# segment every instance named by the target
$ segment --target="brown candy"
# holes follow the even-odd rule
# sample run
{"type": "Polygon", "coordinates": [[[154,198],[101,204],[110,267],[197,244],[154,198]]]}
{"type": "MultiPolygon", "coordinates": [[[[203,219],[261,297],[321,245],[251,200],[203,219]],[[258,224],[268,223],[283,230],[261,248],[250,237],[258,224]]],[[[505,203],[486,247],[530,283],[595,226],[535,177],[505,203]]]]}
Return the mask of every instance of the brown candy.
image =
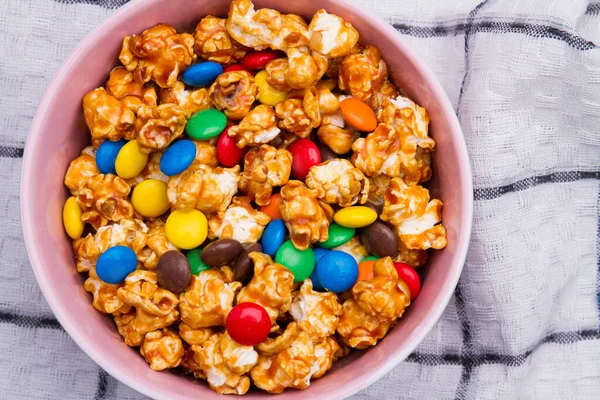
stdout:
{"type": "Polygon", "coordinates": [[[234,280],[239,281],[244,283],[250,280],[253,274],[253,261],[249,258],[249,254],[253,252],[262,252],[262,246],[258,243],[254,243],[244,250],[243,250],[236,261],[233,266],[234,280]]]}
{"type": "Polygon", "coordinates": [[[205,247],[201,254],[201,258],[204,263],[212,267],[219,267],[227,265],[237,257],[242,252],[243,248],[242,244],[236,240],[232,239],[222,239],[214,242],[205,247]]]}
{"type": "Polygon", "coordinates": [[[191,279],[191,272],[189,263],[184,255],[180,251],[172,250],[164,253],[159,259],[156,271],[159,285],[163,288],[177,294],[185,291],[191,279]]]}
{"type": "Polygon", "coordinates": [[[317,147],[319,150],[321,158],[321,162],[324,162],[328,160],[337,158],[341,158],[341,156],[340,156],[335,153],[326,145],[322,143],[317,143],[317,147]]]}
{"type": "Polygon", "coordinates": [[[377,221],[361,230],[361,240],[369,252],[379,257],[395,257],[398,252],[398,241],[392,229],[383,223],[378,221],[377,221]]]}

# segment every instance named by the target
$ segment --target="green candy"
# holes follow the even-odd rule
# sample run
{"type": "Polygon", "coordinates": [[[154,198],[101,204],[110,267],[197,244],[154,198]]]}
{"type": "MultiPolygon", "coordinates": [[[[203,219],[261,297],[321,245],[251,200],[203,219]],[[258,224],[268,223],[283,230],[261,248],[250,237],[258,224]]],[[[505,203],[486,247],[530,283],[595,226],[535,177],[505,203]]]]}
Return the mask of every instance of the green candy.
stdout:
{"type": "Polygon", "coordinates": [[[315,266],[315,257],[311,247],[303,251],[296,249],[291,241],[288,240],[280,246],[276,254],[275,261],[289,269],[294,274],[294,282],[300,282],[311,276],[315,266]]]}
{"type": "Polygon", "coordinates": [[[363,261],[369,261],[374,260],[372,261],[378,260],[378,257],[372,255],[367,257],[366,257],[361,261],[365,262],[363,261]]]}
{"type": "Polygon", "coordinates": [[[186,133],[190,138],[200,140],[206,140],[214,137],[220,134],[226,128],[227,119],[224,113],[215,109],[206,109],[198,112],[189,119],[186,126],[186,133]]]}
{"type": "Polygon", "coordinates": [[[186,253],[186,257],[190,266],[190,271],[191,269],[192,274],[197,275],[202,271],[210,269],[211,267],[204,263],[201,258],[201,253],[203,248],[199,247],[191,250],[186,253]]]}
{"type": "Polygon", "coordinates": [[[351,228],[342,226],[336,223],[329,224],[328,235],[328,239],[324,242],[318,243],[318,246],[323,248],[330,249],[344,244],[354,237],[355,233],[355,228],[351,228]]]}

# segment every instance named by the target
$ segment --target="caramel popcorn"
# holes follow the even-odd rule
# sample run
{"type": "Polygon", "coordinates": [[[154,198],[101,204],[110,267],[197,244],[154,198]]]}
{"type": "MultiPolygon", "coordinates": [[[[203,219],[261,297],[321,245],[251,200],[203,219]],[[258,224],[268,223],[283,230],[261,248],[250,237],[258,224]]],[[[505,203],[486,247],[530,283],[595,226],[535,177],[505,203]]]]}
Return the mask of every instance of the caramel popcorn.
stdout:
{"type": "Polygon", "coordinates": [[[259,304],[264,307],[274,324],[279,314],[287,312],[290,308],[292,299],[291,295],[294,277],[292,273],[285,267],[272,261],[268,255],[256,252],[252,252],[249,256],[254,264],[254,273],[253,277],[250,281],[240,292],[237,296],[237,303],[252,302],[259,304]]]}
{"type": "Polygon", "coordinates": [[[398,92],[392,82],[387,79],[385,79],[380,88],[376,93],[376,95],[371,97],[368,104],[373,109],[378,113],[384,103],[389,100],[392,100],[398,97],[398,92]]]}
{"type": "Polygon", "coordinates": [[[119,101],[127,98],[131,98],[127,100],[133,104],[145,104],[151,106],[157,106],[157,95],[156,90],[152,87],[147,87],[141,82],[136,80],[133,73],[127,70],[125,67],[120,66],[113,69],[110,74],[109,79],[106,84],[106,91],[119,101]]]}
{"type": "Polygon", "coordinates": [[[352,348],[363,349],[376,344],[379,339],[383,338],[391,327],[392,321],[381,321],[365,312],[354,299],[347,299],[342,306],[342,311],[337,328],[337,333],[344,343],[352,348]]]}
{"type": "MultiPolygon", "coordinates": [[[[169,325],[176,320],[178,316],[177,307],[179,303],[177,296],[167,290],[160,288],[157,283],[158,279],[155,272],[143,270],[137,270],[127,276],[124,286],[118,289],[118,297],[126,304],[130,306],[135,307],[138,314],[141,312],[158,319],[162,319],[163,322],[170,321],[169,325]]],[[[164,325],[151,330],[156,330],[168,325],[164,325]]]]}
{"type": "Polygon", "coordinates": [[[136,310],[127,306],[131,310],[127,313],[123,314],[115,314],[114,319],[119,334],[123,337],[124,341],[128,346],[133,347],[137,347],[142,345],[146,333],[141,333],[137,331],[133,328],[133,324],[136,319],[136,310]]]}
{"type": "Polygon", "coordinates": [[[329,223],[333,215],[333,209],[326,203],[318,199],[318,194],[317,190],[307,188],[302,181],[290,180],[281,190],[282,200],[280,206],[280,211],[283,219],[290,233],[290,238],[295,247],[299,250],[306,250],[309,245],[318,241],[323,242],[328,239],[328,231],[329,223]]]}
{"type": "Polygon", "coordinates": [[[191,209],[195,208],[207,214],[225,211],[230,204],[238,188],[240,166],[236,166],[233,168],[224,168],[220,167],[212,168],[207,165],[201,164],[195,169],[190,167],[180,174],[173,176],[169,179],[167,195],[173,209],[191,209]]]}
{"type": "Polygon", "coordinates": [[[138,109],[138,117],[135,123],[135,129],[138,135],[137,139],[140,145],[142,152],[149,153],[157,149],[160,150],[165,149],[169,144],[183,133],[187,122],[187,115],[186,111],[174,104],[165,103],[155,107],[143,106],[138,109]]]}
{"type": "Polygon", "coordinates": [[[284,130],[270,142],[270,145],[278,149],[287,149],[291,144],[301,138],[293,133],[284,130]]]}
{"type": "Polygon", "coordinates": [[[383,206],[383,199],[389,185],[391,178],[384,174],[380,174],[368,178],[370,183],[370,187],[368,201],[374,204],[379,206],[383,206]]]}
{"type": "Polygon", "coordinates": [[[128,313],[131,307],[127,305],[117,297],[117,291],[123,284],[110,284],[103,281],[97,275],[95,267],[92,267],[89,272],[89,276],[84,283],[84,287],[86,291],[92,294],[93,297],[92,306],[102,313],[118,315],[128,313]]]}
{"type": "Polygon", "coordinates": [[[268,62],[265,68],[267,75],[266,81],[269,85],[278,90],[287,93],[291,91],[292,89],[287,82],[286,75],[289,68],[289,64],[287,58],[278,58],[268,62]]]}
{"type": "Polygon", "coordinates": [[[373,46],[366,46],[360,53],[348,55],[344,59],[340,66],[339,79],[339,85],[340,89],[347,91],[354,97],[372,106],[372,99],[377,97],[383,83],[387,76],[387,65],[381,58],[379,50],[373,46]]]}
{"type": "Polygon", "coordinates": [[[146,334],[140,349],[140,353],[150,365],[150,368],[156,371],[161,371],[170,368],[176,368],[180,363],[184,354],[183,344],[180,337],[173,331],[169,329],[162,329],[146,334]]]}
{"type": "Polygon", "coordinates": [[[357,235],[355,236],[347,242],[342,245],[332,248],[335,250],[342,251],[352,256],[356,261],[358,263],[362,262],[364,258],[366,258],[369,254],[367,249],[361,242],[357,235]]]}
{"type": "Polygon", "coordinates": [[[194,40],[193,36],[188,34],[178,34],[172,26],[165,24],[159,24],[142,32],[140,36],[135,35],[124,38],[122,48],[119,59],[128,70],[133,72],[136,79],[141,82],[147,82],[152,79],[162,88],[174,86],[180,72],[187,68],[196,58],[193,48],[194,40]]]}
{"type": "Polygon", "coordinates": [[[233,239],[245,244],[254,243],[260,238],[265,227],[270,221],[270,217],[266,214],[252,208],[249,197],[239,196],[233,198],[232,202],[226,210],[220,212],[209,220],[209,237],[213,238],[217,237],[221,239],[233,239]]]}
{"type": "Polygon", "coordinates": [[[351,159],[354,165],[366,175],[372,177],[381,174],[385,174],[392,178],[396,177],[400,174],[401,154],[401,143],[395,130],[388,125],[381,123],[374,131],[368,134],[366,138],[358,138],[352,145],[352,149],[354,153],[351,159]]]}
{"type": "Polygon", "coordinates": [[[85,186],[78,191],[76,198],[83,211],[82,217],[82,221],[88,222],[96,229],[105,225],[109,221],[119,221],[125,218],[131,218],[133,215],[133,207],[127,199],[130,191],[130,187],[128,183],[121,178],[111,174],[99,174],[92,177],[86,182],[85,186]]]}
{"type": "Polygon", "coordinates": [[[360,170],[354,167],[350,161],[343,159],[332,159],[322,163],[311,167],[306,177],[306,185],[312,189],[316,189],[318,198],[328,203],[336,203],[343,207],[351,206],[357,203],[363,204],[367,201],[369,190],[369,181],[360,170]]]}
{"type": "Polygon", "coordinates": [[[292,156],[290,152],[284,149],[278,150],[271,146],[267,145],[262,145],[258,148],[252,149],[245,155],[244,162],[244,170],[239,185],[240,191],[252,199],[260,206],[269,205],[273,187],[284,185],[289,179],[291,171],[292,160],[292,156]]]}
{"type": "Polygon", "coordinates": [[[241,283],[232,281],[233,277],[231,271],[224,271],[217,269],[208,269],[210,270],[201,271],[198,276],[192,276],[191,282],[186,291],[180,294],[180,304],[181,320],[191,328],[196,329],[205,328],[224,325],[227,315],[233,306],[234,299],[236,294],[241,289],[241,283]]]}
{"type": "Polygon", "coordinates": [[[217,109],[222,110],[229,119],[236,120],[242,120],[250,111],[258,93],[258,85],[254,82],[254,78],[248,71],[232,71],[221,74],[210,87],[209,93],[210,99],[214,104],[217,109]]]}
{"type": "Polygon", "coordinates": [[[439,224],[441,220],[441,211],[443,204],[439,199],[430,200],[429,191],[421,186],[409,186],[400,178],[393,178],[385,195],[385,203],[383,211],[380,217],[391,224],[399,238],[408,249],[418,249],[425,250],[430,248],[439,249],[444,248],[447,244],[446,231],[443,225],[439,224]]]}
{"type": "MultiPolygon", "coordinates": [[[[83,100],[84,117],[87,125],[90,130],[93,142],[98,145],[104,140],[110,140],[115,141],[122,139],[130,140],[135,138],[135,132],[134,125],[136,121],[136,115],[132,107],[128,107],[128,102],[118,100],[107,92],[104,88],[97,88],[86,94],[83,100]]],[[[137,110],[138,106],[133,108],[137,110]]]]}
{"type": "Polygon", "coordinates": [[[219,164],[216,155],[216,147],[215,145],[216,141],[208,140],[201,141],[197,140],[193,140],[196,148],[196,155],[194,160],[189,168],[196,169],[200,164],[205,164],[211,167],[217,167],[219,164]]]}
{"type": "Polygon", "coordinates": [[[333,363],[343,355],[343,352],[339,345],[333,336],[328,336],[316,341],[313,340],[314,346],[314,354],[316,358],[316,361],[319,367],[318,371],[313,374],[311,378],[316,379],[322,377],[332,367],[333,363]]]}
{"type": "Polygon", "coordinates": [[[235,62],[242,59],[247,54],[247,49],[231,38],[226,28],[226,19],[220,18],[210,15],[208,15],[199,22],[195,29],[195,42],[194,49],[198,57],[220,63],[227,64],[235,62]]]}
{"type": "Polygon", "coordinates": [[[95,156],[84,153],[85,148],[81,155],[71,162],[65,175],[64,182],[65,186],[70,190],[71,194],[76,196],[80,189],[84,188],[88,180],[100,173],[96,165],[95,156]]]}
{"type": "Polygon", "coordinates": [[[168,251],[177,250],[177,248],[167,239],[164,223],[151,228],[148,232],[147,245],[138,256],[138,258],[143,264],[146,269],[155,270],[161,256],[168,251]]]}
{"type": "Polygon", "coordinates": [[[304,91],[302,99],[292,98],[279,103],[275,106],[276,115],[280,120],[278,123],[279,128],[294,133],[303,138],[308,137],[314,128],[318,128],[321,123],[324,114],[335,114],[339,109],[339,101],[329,90],[313,87],[304,91]]]}
{"type": "Polygon", "coordinates": [[[210,102],[207,90],[203,88],[195,90],[186,90],[184,82],[176,81],[171,88],[160,88],[160,100],[161,104],[175,104],[186,113],[186,117],[189,118],[198,111],[210,108],[210,102]]]}
{"type": "Polygon", "coordinates": [[[428,257],[428,253],[426,250],[414,249],[408,249],[400,239],[398,243],[399,252],[394,261],[408,264],[414,269],[416,269],[424,265],[427,261],[428,257]]]}
{"type": "Polygon", "coordinates": [[[196,359],[197,358],[196,354],[200,351],[200,345],[193,345],[188,347],[183,356],[180,366],[185,373],[193,374],[194,378],[199,379],[207,379],[201,366],[196,359]]]}
{"type": "MultiPolygon", "coordinates": [[[[290,322],[280,335],[276,337],[268,337],[262,342],[255,346],[260,355],[276,355],[288,348],[297,337],[300,331],[298,323],[294,322],[290,322]]],[[[275,332],[282,331],[279,327],[275,332]]]]}
{"type": "Polygon", "coordinates": [[[329,292],[317,292],[313,290],[313,286],[311,281],[307,278],[304,282],[299,291],[293,294],[293,301],[291,305],[290,314],[303,330],[309,333],[313,339],[322,338],[335,333],[341,311],[341,305],[338,303],[336,294],[329,292]]]}
{"type": "Polygon", "coordinates": [[[160,169],[160,160],[162,156],[162,152],[154,152],[149,155],[148,161],[143,171],[133,178],[127,179],[127,183],[133,186],[137,185],[144,181],[148,179],[152,179],[159,180],[163,182],[168,183],[169,177],[163,173],[160,169]]]}
{"type": "Polygon", "coordinates": [[[254,6],[250,0],[233,0],[230,5],[226,28],[231,37],[244,46],[253,48],[256,50],[262,50],[268,47],[276,48],[275,43],[280,43],[279,34],[282,28],[283,23],[280,12],[270,9],[262,9],[255,11],[254,6]]]}
{"type": "Polygon", "coordinates": [[[184,341],[190,345],[200,345],[211,336],[216,332],[211,328],[205,328],[193,329],[183,322],[179,323],[179,335],[184,341]]]}
{"type": "MultiPolygon", "coordinates": [[[[337,99],[338,108],[335,112],[327,113],[323,117],[320,125],[317,134],[321,142],[325,144],[336,154],[343,155],[351,151],[353,142],[359,137],[359,133],[347,123],[339,110],[339,104],[348,96],[339,96],[337,99]]],[[[333,103],[330,99],[330,103],[333,104],[333,103]]]]}
{"type": "Polygon", "coordinates": [[[338,16],[328,13],[321,8],[313,17],[309,26],[310,42],[311,49],[326,57],[331,58],[340,57],[348,55],[357,43],[359,35],[352,25],[338,16]]]}
{"type": "Polygon", "coordinates": [[[277,126],[277,119],[273,107],[261,104],[252,109],[242,120],[239,124],[231,127],[228,131],[228,135],[235,139],[237,147],[242,148],[246,146],[259,146],[270,141],[280,133],[280,129],[277,126]]]}
{"type": "Polygon", "coordinates": [[[309,88],[315,84],[318,80],[322,78],[325,73],[328,69],[328,63],[327,58],[316,53],[312,53],[303,47],[298,48],[290,48],[287,53],[288,57],[288,69],[286,73],[286,79],[290,87],[294,89],[302,89],[309,88]]]}

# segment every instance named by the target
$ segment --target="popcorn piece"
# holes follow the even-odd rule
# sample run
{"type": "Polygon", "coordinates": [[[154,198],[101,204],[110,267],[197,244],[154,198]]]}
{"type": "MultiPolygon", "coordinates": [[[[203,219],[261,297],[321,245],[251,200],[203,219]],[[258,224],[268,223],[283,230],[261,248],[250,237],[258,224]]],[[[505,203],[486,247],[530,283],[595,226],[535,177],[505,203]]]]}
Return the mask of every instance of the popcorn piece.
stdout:
{"type": "Polygon", "coordinates": [[[169,88],[160,89],[160,100],[161,104],[174,104],[186,112],[186,117],[189,119],[194,113],[205,109],[210,108],[210,102],[207,90],[203,88],[189,91],[185,89],[185,85],[182,81],[177,81],[169,88]]]}
{"type": "Polygon", "coordinates": [[[337,328],[337,333],[344,343],[352,348],[363,349],[376,344],[378,340],[384,337],[392,325],[391,321],[381,321],[365,312],[354,299],[348,299],[343,304],[342,311],[337,328]]]}
{"type": "Polygon", "coordinates": [[[383,199],[389,185],[391,178],[384,174],[380,174],[368,178],[370,182],[370,187],[368,201],[374,204],[379,206],[383,206],[384,201],[383,199]]]}
{"type": "Polygon", "coordinates": [[[160,170],[160,160],[162,156],[162,152],[154,152],[149,155],[148,162],[142,172],[133,178],[126,180],[129,185],[134,186],[139,184],[145,180],[150,179],[160,180],[161,181],[167,183],[170,178],[160,170]]]}
{"type": "Polygon", "coordinates": [[[336,15],[329,14],[321,8],[313,17],[309,26],[310,42],[311,49],[326,57],[331,58],[339,57],[348,55],[357,43],[360,35],[352,25],[336,15]]]}
{"type": "Polygon", "coordinates": [[[328,336],[317,341],[313,340],[314,344],[314,353],[319,370],[312,375],[312,379],[316,379],[321,377],[329,370],[330,370],[334,362],[343,355],[343,352],[339,345],[333,336],[328,336]]]}
{"type": "Polygon", "coordinates": [[[233,282],[233,276],[230,270],[211,269],[200,272],[198,276],[192,276],[191,282],[186,291],[180,294],[180,304],[181,320],[191,328],[196,329],[205,328],[224,325],[226,317],[233,306],[233,302],[236,294],[241,289],[241,283],[237,282],[233,282]]]}
{"type": "Polygon", "coordinates": [[[318,241],[322,242],[328,240],[328,231],[329,223],[334,213],[332,208],[326,203],[318,200],[318,194],[317,190],[307,188],[301,181],[291,180],[281,189],[282,200],[280,207],[281,214],[290,233],[290,238],[294,245],[299,250],[303,250],[307,249],[309,245],[318,241]]]}
{"type": "Polygon", "coordinates": [[[219,166],[219,164],[216,155],[216,145],[215,147],[216,140],[207,140],[203,141],[193,140],[196,147],[196,156],[190,167],[187,168],[193,169],[197,169],[200,164],[205,164],[211,167],[215,167],[219,166]]]}
{"type": "Polygon", "coordinates": [[[116,99],[121,100],[127,99],[132,105],[137,103],[138,105],[145,104],[149,106],[157,106],[157,95],[156,90],[152,87],[145,87],[143,83],[135,79],[134,74],[126,69],[125,67],[120,66],[113,69],[110,74],[108,82],[106,84],[106,91],[116,99]]]}
{"type": "Polygon", "coordinates": [[[347,207],[358,203],[362,204],[367,201],[369,190],[369,181],[360,170],[354,167],[350,161],[343,159],[332,159],[312,167],[309,171],[306,178],[306,185],[312,189],[316,189],[318,198],[328,203],[336,203],[343,207],[347,207]]]}
{"type": "Polygon", "coordinates": [[[293,133],[284,130],[270,142],[270,145],[278,149],[286,149],[293,143],[299,139],[299,136],[293,133]]]}
{"type": "MultiPolygon", "coordinates": [[[[71,194],[76,196],[80,189],[84,188],[88,180],[96,175],[100,174],[95,161],[95,155],[86,154],[84,153],[88,148],[86,147],[80,156],[72,161],[65,175],[64,182],[65,186],[70,190],[71,194]]],[[[89,148],[93,149],[91,146],[89,148]]]]}
{"type": "Polygon", "coordinates": [[[399,240],[398,242],[399,252],[393,262],[399,262],[409,264],[414,270],[424,265],[427,261],[428,257],[428,253],[426,250],[414,249],[409,249],[399,240]]]}
{"type": "Polygon", "coordinates": [[[399,238],[408,249],[418,249],[425,250],[430,248],[441,249],[447,245],[446,230],[441,223],[441,211],[443,204],[439,199],[430,200],[429,191],[421,186],[409,186],[400,178],[393,178],[385,195],[385,203],[381,218],[393,225],[395,231],[399,238]]]}
{"type": "Polygon", "coordinates": [[[131,347],[136,347],[141,346],[144,340],[145,334],[140,333],[133,329],[133,323],[136,318],[136,310],[127,306],[131,310],[125,314],[119,314],[115,315],[114,320],[117,327],[118,332],[123,338],[126,344],[131,347]]]}
{"type": "Polygon", "coordinates": [[[301,329],[309,333],[314,340],[328,336],[335,333],[341,311],[341,305],[338,303],[336,294],[329,292],[324,293],[313,291],[313,286],[311,281],[307,278],[304,282],[299,291],[294,293],[290,312],[294,320],[299,323],[301,329]]]}
{"type": "Polygon", "coordinates": [[[184,341],[190,345],[200,345],[211,336],[216,332],[211,328],[207,328],[193,329],[183,322],[179,323],[179,335],[184,341]]]}
{"type": "Polygon", "coordinates": [[[246,153],[244,160],[244,170],[239,183],[239,187],[242,192],[253,200],[260,206],[269,205],[273,187],[284,185],[289,179],[291,171],[292,160],[292,156],[290,152],[284,149],[278,150],[271,146],[267,145],[262,145],[258,148],[253,149],[246,153]]]}
{"type": "Polygon", "coordinates": [[[193,50],[194,42],[193,36],[185,33],[179,35],[172,26],[165,24],[159,24],[142,32],[140,36],[135,35],[125,37],[119,59],[128,70],[133,72],[136,79],[141,82],[147,82],[152,79],[162,88],[173,86],[181,72],[195,60],[196,56],[193,50]]]}
{"type": "Polygon", "coordinates": [[[134,126],[136,119],[136,115],[134,111],[139,107],[129,107],[127,102],[118,100],[107,92],[104,88],[97,88],[86,94],[83,100],[84,117],[87,125],[90,130],[92,138],[95,144],[99,145],[102,141],[107,140],[117,141],[122,138],[130,140],[135,138],[135,133],[134,126]]]}
{"type": "Polygon", "coordinates": [[[381,123],[374,131],[368,134],[366,138],[358,138],[352,145],[352,149],[354,153],[351,159],[354,165],[366,175],[372,177],[381,174],[385,174],[392,178],[396,177],[400,174],[401,154],[401,142],[395,130],[388,125],[381,123]]]}
{"type": "Polygon", "coordinates": [[[248,71],[234,71],[221,74],[211,86],[209,92],[210,100],[215,104],[216,108],[223,111],[227,117],[233,120],[242,120],[250,111],[258,93],[258,85],[254,82],[254,78],[248,71]]]}
{"type": "Polygon", "coordinates": [[[259,343],[256,347],[260,355],[276,355],[281,352],[288,348],[298,336],[300,332],[300,328],[297,322],[290,322],[282,333],[278,336],[273,338],[268,336],[263,342],[259,343]]]}
{"type": "Polygon", "coordinates": [[[177,333],[169,329],[162,329],[147,334],[140,349],[140,353],[150,365],[150,368],[156,371],[161,371],[170,368],[176,368],[180,363],[184,354],[183,344],[177,333]]]}
{"type": "Polygon", "coordinates": [[[279,91],[287,93],[291,91],[292,89],[287,82],[286,75],[289,68],[289,64],[287,58],[278,58],[268,62],[265,68],[267,75],[266,82],[271,86],[279,91]]]}
{"type": "Polygon", "coordinates": [[[382,105],[388,100],[396,99],[399,95],[397,90],[393,83],[387,79],[385,79],[380,88],[376,93],[376,95],[371,97],[368,103],[367,103],[372,109],[376,110],[376,115],[381,109],[382,105]]]}
{"type": "Polygon", "coordinates": [[[93,298],[92,305],[99,311],[103,313],[119,315],[129,312],[130,307],[120,300],[117,296],[117,291],[123,285],[110,284],[102,281],[98,276],[94,265],[89,272],[89,276],[84,283],[84,287],[86,291],[92,294],[93,298]]]}
{"type": "Polygon", "coordinates": [[[195,42],[194,49],[198,57],[220,63],[227,64],[235,62],[242,59],[247,54],[247,49],[231,38],[226,28],[226,19],[220,18],[210,15],[208,15],[201,20],[196,27],[195,32],[195,42]]]}
{"type": "Polygon", "coordinates": [[[283,23],[280,12],[270,9],[262,9],[255,11],[254,6],[250,0],[233,0],[230,5],[229,14],[226,25],[227,30],[233,39],[245,46],[260,50],[267,48],[267,47],[280,48],[274,44],[281,44],[283,38],[280,37],[280,33],[283,23]]]}
{"type": "Polygon", "coordinates": [[[393,321],[401,317],[405,310],[410,304],[410,292],[408,287],[404,281],[399,278],[391,258],[385,257],[375,261],[374,266],[374,276],[370,279],[358,282],[352,289],[352,293],[359,306],[369,315],[374,317],[381,321],[393,321]]]}
{"type": "Polygon", "coordinates": [[[251,346],[242,346],[230,339],[227,333],[217,333],[213,335],[200,346],[193,346],[195,353],[195,360],[202,367],[211,388],[220,394],[235,394],[242,395],[246,393],[250,386],[250,378],[243,373],[237,373],[229,367],[234,366],[239,370],[247,370],[257,363],[257,354],[251,346]]]}
{"type": "Polygon", "coordinates": [[[191,345],[185,352],[181,362],[180,366],[185,373],[193,374],[194,378],[199,379],[206,379],[206,375],[205,375],[201,365],[198,363],[196,354],[200,351],[200,345],[191,345]]]}
{"type": "Polygon", "coordinates": [[[148,233],[147,247],[142,250],[141,254],[138,255],[138,259],[143,263],[145,268],[151,270],[156,270],[160,257],[168,251],[177,250],[177,248],[167,239],[164,223],[151,228],[148,233]]]}
{"type": "Polygon", "coordinates": [[[220,212],[209,220],[209,237],[213,238],[217,237],[221,239],[233,239],[245,244],[254,243],[260,238],[265,227],[270,221],[270,217],[266,214],[252,208],[249,197],[239,196],[233,198],[232,202],[226,210],[220,212]]]}
{"type": "Polygon", "coordinates": [[[312,87],[304,90],[302,99],[291,98],[276,105],[275,109],[277,116],[280,120],[278,126],[282,129],[294,133],[303,138],[308,137],[314,128],[317,128],[321,123],[324,114],[336,114],[339,110],[339,101],[328,89],[312,87]]]}
{"type": "Polygon", "coordinates": [[[224,168],[220,167],[212,168],[207,165],[200,164],[197,169],[189,168],[182,173],[171,177],[168,184],[168,197],[172,207],[175,209],[189,209],[196,208],[207,214],[225,211],[230,204],[233,197],[237,192],[240,175],[239,176],[240,167],[236,166],[233,168],[224,168]]]}
{"type": "Polygon", "coordinates": [[[317,53],[312,53],[303,47],[298,48],[290,48],[287,52],[289,66],[286,75],[286,79],[290,87],[294,89],[302,89],[309,88],[322,78],[328,68],[328,63],[327,58],[317,53]]]}
{"type": "MultiPolygon", "coordinates": [[[[349,96],[337,96],[337,107],[335,111],[331,108],[331,112],[327,113],[323,117],[317,133],[320,141],[328,146],[335,154],[343,155],[347,153],[351,150],[353,142],[359,137],[359,133],[347,123],[339,110],[339,104],[349,96]]],[[[333,100],[329,97],[330,91],[328,95],[326,91],[324,98],[328,99],[329,104],[334,104],[333,100]]]]}
{"type": "Polygon", "coordinates": [[[130,189],[129,184],[121,178],[111,174],[99,174],[88,179],[84,187],[78,190],[76,198],[83,211],[82,217],[82,221],[90,223],[95,229],[107,224],[108,221],[119,221],[125,218],[131,218],[133,215],[133,207],[127,199],[130,189]]]}
{"type": "Polygon", "coordinates": [[[261,104],[250,111],[242,120],[239,124],[231,127],[228,131],[228,135],[235,139],[237,147],[242,148],[246,146],[258,146],[262,144],[267,143],[277,136],[281,130],[276,126],[277,122],[276,115],[273,107],[261,104]]]}
{"type": "Polygon", "coordinates": [[[250,281],[240,292],[237,296],[237,303],[252,302],[259,304],[264,307],[274,324],[278,316],[286,312],[290,309],[292,299],[293,275],[287,268],[279,264],[273,262],[269,256],[258,252],[252,252],[249,256],[254,264],[254,273],[253,277],[250,281]]]}
{"type": "Polygon", "coordinates": [[[166,148],[169,144],[183,133],[187,120],[187,114],[185,110],[174,104],[162,104],[157,107],[141,106],[138,111],[138,117],[135,123],[135,129],[138,135],[137,139],[140,145],[142,152],[149,153],[156,149],[161,150],[166,148]]]}
{"type": "Polygon", "coordinates": [[[358,263],[362,262],[363,259],[369,255],[369,253],[365,246],[362,244],[357,235],[344,244],[333,248],[333,250],[343,251],[343,252],[347,253],[353,257],[356,261],[358,263]]]}
{"type": "Polygon", "coordinates": [[[379,50],[373,46],[366,46],[360,53],[348,55],[344,59],[340,66],[339,85],[340,89],[347,91],[354,97],[371,105],[373,96],[377,98],[379,90],[387,76],[387,65],[381,58],[379,50]]]}

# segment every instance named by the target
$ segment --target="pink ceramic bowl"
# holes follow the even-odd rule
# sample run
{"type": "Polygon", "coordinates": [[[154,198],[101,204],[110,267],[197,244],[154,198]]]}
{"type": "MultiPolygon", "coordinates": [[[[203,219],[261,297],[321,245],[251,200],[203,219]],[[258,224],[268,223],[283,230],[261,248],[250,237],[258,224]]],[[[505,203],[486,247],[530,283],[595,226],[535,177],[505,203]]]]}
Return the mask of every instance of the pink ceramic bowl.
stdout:
{"type": "MultiPolygon", "coordinates": [[[[166,372],[153,372],[137,351],[126,346],[110,318],[97,312],[91,305],[91,297],[83,288],[84,276],[76,272],[70,241],[63,230],[61,215],[63,204],[68,195],[63,183],[63,177],[70,162],[91,139],[82,114],[82,98],[90,90],[105,83],[110,70],[116,64],[123,37],[139,32],[160,22],[170,23],[178,28],[191,29],[205,14],[226,15],[229,0],[135,0],[118,11],[87,36],[69,56],[46,91],[35,116],[24,154],[21,205],[25,240],[32,266],[42,291],[60,323],[80,347],[108,373],[141,393],[157,399],[205,399],[218,397],[204,382],[197,382],[166,372]]],[[[277,399],[344,398],[365,388],[386,374],[410,354],[435,324],[445,308],[458,281],[466,254],[471,230],[472,210],[472,183],[468,156],[461,129],[450,102],[430,70],[388,23],[349,1],[337,0],[301,1],[255,0],[255,6],[275,8],[282,12],[298,14],[308,19],[320,8],[343,17],[359,30],[362,42],[377,45],[389,64],[393,81],[418,103],[427,109],[431,117],[431,132],[437,143],[434,159],[434,179],[430,186],[432,193],[444,200],[443,221],[448,233],[448,248],[435,253],[424,272],[422,292],[397,326],[376,346],[368,351],[356,352],[334,364],[333,370],[303,391],[288,390],[277,399]]],[[[251,399],[268,397],[265,392],[251,391],[246,398],[251,399]]]]}

